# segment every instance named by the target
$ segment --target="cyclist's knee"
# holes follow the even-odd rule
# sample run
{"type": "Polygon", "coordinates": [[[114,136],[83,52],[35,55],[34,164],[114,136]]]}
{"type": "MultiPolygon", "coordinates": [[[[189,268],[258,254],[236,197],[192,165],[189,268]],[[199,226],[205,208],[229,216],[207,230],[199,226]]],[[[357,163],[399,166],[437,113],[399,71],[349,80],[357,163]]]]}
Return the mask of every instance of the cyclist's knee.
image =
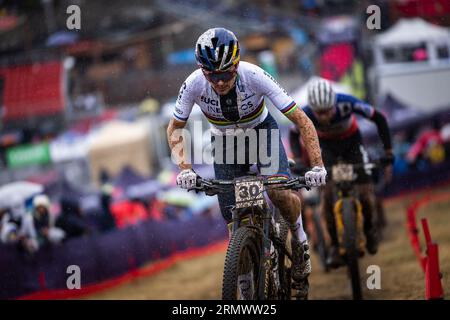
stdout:
{"type": "Polygon", "coordinates": [[[295,209],[300,209],[301,207],[301,201],[299,197],[290,191],[288,190],[268,190],[268,195],[272,203],[278,208],[279,208],[282,214],[287,211],[291,211],[295,209]]]}
{"type": "Polygon", "coordinates": [[[284,202],[288,201],[288,193],[283,190],[268,190],[268,195],[273,204],[278,207],[280,205],[284,202]]]}
{"type": "Polygon", "coordinates": [[[359,196],[360,196],[361,201],[371,204],[375,204],[375,198],[376,200],[375,193],[375,189],[373,184],[367,183],[369,184],[364,184],[358,185],[359,196]]]}

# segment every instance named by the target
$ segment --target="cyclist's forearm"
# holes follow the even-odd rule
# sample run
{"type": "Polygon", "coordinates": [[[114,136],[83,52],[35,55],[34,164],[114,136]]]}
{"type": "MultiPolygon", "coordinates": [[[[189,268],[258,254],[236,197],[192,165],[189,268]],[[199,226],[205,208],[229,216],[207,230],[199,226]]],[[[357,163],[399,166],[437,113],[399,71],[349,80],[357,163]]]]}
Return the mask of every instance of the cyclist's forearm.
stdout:
{"type": "Polygon", "coordinates": [[[167,137],[170,150],[173,158],[180,169],[181,170],[188,169],[192,169],[192,165],[187,161],[184,143],[184,140],[181,129],[185,128],[185,122],[178,121],[171,119],[168,126],[167,131],[167,137]]]}
{"type": "Polygon", "coordinates": [[[392,150],[392,144],[390,131],[385,116],[380,112],[376,110],[373,116],[372,117],[372,121],[376,124],[379,136],[382,141],[385,150],[392,150]]]}
{"type": "Polygon", "coordinates": [[[316,130],[312,122],[308,117],[302,110],[297,108],[297,109],[287,116],[297,127],[299,131],[302,138],[312,166],[323,166],[319,141],[316,130]]]}

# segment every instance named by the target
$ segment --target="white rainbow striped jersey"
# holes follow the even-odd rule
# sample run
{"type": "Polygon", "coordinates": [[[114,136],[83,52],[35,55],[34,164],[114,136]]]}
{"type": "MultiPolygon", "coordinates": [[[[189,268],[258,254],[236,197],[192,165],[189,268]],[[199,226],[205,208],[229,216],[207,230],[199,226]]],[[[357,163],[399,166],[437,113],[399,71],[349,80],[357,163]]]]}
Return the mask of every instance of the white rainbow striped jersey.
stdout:
{"type": "Polygon", "coordinates": [[[248,128],[252,128],[264,121],[268,114],[268,110],[264,101],[265,97],[269,98],[276,108],[286,115],[298,107],[294,101],[272,76],[256,65],[247,62],[241,61],[237,70],[238,74],[235,88],[236,94],[237,110],[234,110],[237,116],[233,120],[223,115],[220,96],[214,90],[199,68],[193,72],[186,80],[181,87],[173,115],[178,121],[187,121],[194,104],[197,104],[212,125],[212,130],[214,134],[233,134],[234,130],[228,129],[248,128]]]}

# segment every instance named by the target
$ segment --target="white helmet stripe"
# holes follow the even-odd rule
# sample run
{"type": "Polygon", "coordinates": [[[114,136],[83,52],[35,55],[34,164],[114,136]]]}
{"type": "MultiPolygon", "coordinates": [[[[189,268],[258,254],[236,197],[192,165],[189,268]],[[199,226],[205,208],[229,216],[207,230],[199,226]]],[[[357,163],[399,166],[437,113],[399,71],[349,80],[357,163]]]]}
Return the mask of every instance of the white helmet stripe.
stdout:
{"type": "Polygon", "coordinates": [[[316,104],[320,104],[320,97],[319,86],[317,86],[314,88],[315,100],[316,104]]]}
{"type": "Polygon", "coordinates": [[[332,99],[333,95],[333,92],[330,84],[328,82],[326,83],[328,95],[328,105],[332,105],[333,103],[332,99]]]}
{"type": "MultiPolygon", "coordinates": [[[[222,58],[219,69],[222,69],[223,68],[225,63],[226,63],[226,59],[228,55],[228,52],[230,47],[227,45],[228,46],[224,46],[224,51],[222,57],[222,58]]],[[[217,51],[219,51],[218,49],[217,51]]]]}
{"type": "Polygon", "coordinates": [[[324,94],[323,101],[324,105],[330,105],[329,100],[330,100],[329,97],[330,92],[328,83],[326,82],[322,82],[323,90],[323,96],[324,94]]]}
{"type": "Polygon", "coordinates": [[[325,104],[326,100],[326,94],[325,89],[326,89],[323,82],[319,82],[318,88],[319,94],[319,102],[321,105],[325,104]]]}

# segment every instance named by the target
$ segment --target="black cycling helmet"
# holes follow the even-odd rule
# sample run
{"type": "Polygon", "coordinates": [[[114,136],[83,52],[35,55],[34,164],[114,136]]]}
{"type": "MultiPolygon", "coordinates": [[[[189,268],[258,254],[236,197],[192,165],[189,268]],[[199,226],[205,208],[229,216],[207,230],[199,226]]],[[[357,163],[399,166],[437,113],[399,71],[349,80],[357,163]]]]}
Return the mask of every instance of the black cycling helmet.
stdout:
{"type": "Polygon", "coordinates": [[[235,35],[230,31],[224,28],[211,28],[202,34],[197,41],[196,46],[195,54],[197,62],[200,67],[209,71],[224,71],[239,62],[240,58],[239,44],[235,35]]]}

